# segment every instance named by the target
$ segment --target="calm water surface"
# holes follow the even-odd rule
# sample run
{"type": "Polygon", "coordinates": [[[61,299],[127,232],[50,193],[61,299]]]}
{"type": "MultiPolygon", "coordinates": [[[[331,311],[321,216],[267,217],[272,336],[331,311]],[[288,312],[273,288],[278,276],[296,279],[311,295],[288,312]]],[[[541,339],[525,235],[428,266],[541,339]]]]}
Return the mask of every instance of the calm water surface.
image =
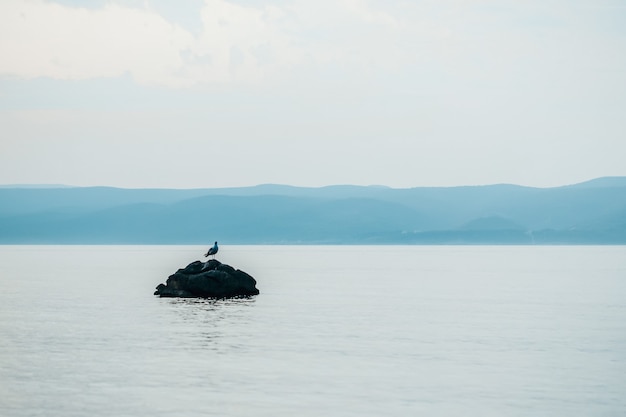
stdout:
{"type": "Polygon", "coordinates": [[[187,246],[0,246],[0,416],[410,416],[626,416],[626,247],[344,246],[224,246],[217,258],[256,277],[261,295],[245,300],[160,299],[153,296],[154,287],[181,266],[201,258],[207,247],[187,246]]]}

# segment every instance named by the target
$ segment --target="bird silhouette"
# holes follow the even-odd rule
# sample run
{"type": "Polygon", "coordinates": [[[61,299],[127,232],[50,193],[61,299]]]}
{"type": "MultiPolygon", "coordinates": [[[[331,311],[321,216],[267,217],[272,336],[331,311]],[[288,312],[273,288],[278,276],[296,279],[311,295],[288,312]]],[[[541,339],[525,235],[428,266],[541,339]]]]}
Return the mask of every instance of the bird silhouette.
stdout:
{"type": "Polygon", "coordinates": [[[213,246],[213,247],[210,248],[204,256],[207,257],[211,255],[213,255],[213,259],[215,259],[215,255],[218,251],[219,250],[218,246],[218,242],[216,241],[213,246]]]}

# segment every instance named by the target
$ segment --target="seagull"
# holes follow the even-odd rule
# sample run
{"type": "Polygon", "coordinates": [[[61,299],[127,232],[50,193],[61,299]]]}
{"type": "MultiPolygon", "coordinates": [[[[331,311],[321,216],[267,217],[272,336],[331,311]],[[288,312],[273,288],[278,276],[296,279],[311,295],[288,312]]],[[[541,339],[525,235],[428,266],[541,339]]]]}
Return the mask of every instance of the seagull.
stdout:
{"type": "Polygon", "coordinates": [[[218,242],[216,241],[213,246],[213,247],[210,248],[204,256],[207,257],[211,255],[213,255],[213,259],[215,259],[215,255],[218,251],[219,250],[218,246],[218,242]]]}

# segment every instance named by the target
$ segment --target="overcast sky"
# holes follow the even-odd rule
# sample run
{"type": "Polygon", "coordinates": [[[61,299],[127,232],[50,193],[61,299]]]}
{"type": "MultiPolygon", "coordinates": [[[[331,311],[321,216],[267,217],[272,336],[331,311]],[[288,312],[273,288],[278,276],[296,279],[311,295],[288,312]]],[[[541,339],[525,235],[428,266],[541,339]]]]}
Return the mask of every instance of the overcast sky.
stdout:
{"type": "Polygon", "coordinates": [[[270,183],[315,186],[335,184],[386,185],[393,187],[438,186],[508,183],[544,187],[575,183],[601,176],[626,175],[626,0],[204,0],[101,1],[97,0],[1,0],[0,9],[0,184],[34,183],[180,188],[242,186],[270,183]]]}

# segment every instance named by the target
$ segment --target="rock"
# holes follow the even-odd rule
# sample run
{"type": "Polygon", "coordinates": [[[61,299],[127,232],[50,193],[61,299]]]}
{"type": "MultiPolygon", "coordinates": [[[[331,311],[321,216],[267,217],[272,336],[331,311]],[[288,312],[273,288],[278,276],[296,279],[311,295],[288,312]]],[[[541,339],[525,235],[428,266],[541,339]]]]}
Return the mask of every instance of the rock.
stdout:
{"type": "Polygon", "coordinates": [[[206,262],[195,261],[176,272],[167,279],[166,284],[159,284],[154,294],[163,297],[188,297],[221,298],[244,297],[260,294],[256,286],[256,280],[245,272],[213,259],[206,262]]]}

